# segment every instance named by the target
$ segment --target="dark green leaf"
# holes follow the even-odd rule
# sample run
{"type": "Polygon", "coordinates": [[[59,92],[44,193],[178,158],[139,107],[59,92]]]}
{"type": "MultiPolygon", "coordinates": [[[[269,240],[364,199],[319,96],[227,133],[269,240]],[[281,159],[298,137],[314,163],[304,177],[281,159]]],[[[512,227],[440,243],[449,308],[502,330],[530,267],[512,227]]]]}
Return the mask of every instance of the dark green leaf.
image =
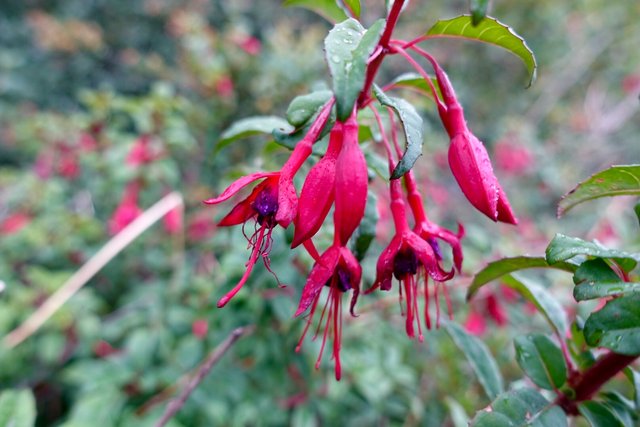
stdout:
{"type": "Polygon", "coordinates": [[[275,130],[279,130],[287,133],[292,131],[293,129],[286,120],[275,116],[259,116],[255,117],[251,117],[239,120],[234,123],[222,133],[221,137],[216,146],[217,151],[238,139],[258,134],[270,134],[275,130]]]}
{"type": "MultiPolygon", "coordinates": [[[[435,99],[429,85],[421,75],[416,73],[404,73],[393,80],[390,84],[396,87],[416,90],[430,98],[431,100],[435,100],[435,99]]],[[[436,91],[438,97],[442,98],[441,92],[437,80],[432,76],[431,81],[436,91]]]]}
{"type": "Polygon", "coordinates": [[[439,21],[427,31],[426,35],[433,37],[460,37],[492,44],[499,46],[511,52],[520,58],[524,63],[527,68],[529,75],[529,85],[535,80],[537,66],[535,58],[532,51],[528,46],[522,37],[516,34],[514,30],[494,18],[487,16],[477,26],[473,26],[471,16],[467,15],[463,15],[452,19],[439,21]]]}
{"type": "Polygon", "coordinates": [[[533,303],[536,307],[543,315],[559,336],[563,337],[568,327],[568,325],[565,311],[558,301],[547,289],[520,276],[513,275],[504,276],[503,283],[507,286],[519,292],[524,298],[533,303]]]}
{"type": "Polygon", "coordinates": [[[332,78],[333,93],[336,99],[336,109],[338,121],[344,121],[352,114],[355,103],[364,85],[367,61],[376,46],[384,28],[385,20],[378,20],[366,31],[359,22],[353,19],[349,19],[334,26],[325,39],[325,54],[332,78]]]}
{"type": "Polygon", "coordinates": [[[609,197],[623,195],[640,195],[640,165],[622,165],[620,166],[613,166],[608,169],[598,172],[579,184],[572,190],[564,196],[559,203],[557,213],[559,217],[575,206],[583,202],[603,197],[609,197]]]}
{"type": "Polygon", "coordinates": [[[605,347],[610,349],[617,353],[628,355],[636,355],[640,354],[640,294],[634,294],[609,301],[602,309],[592,314],[587,320],[585,324],[584,331],[585,339],[590,346],[599,347],[605,347]]]}
{"type": "Polygon", "coordinates": [[[490,406],[490,410],[479,412],[471,423],[473,427],[516,426],[557,427],[567,426],[567,418],[562,410],[558,407],[551,404],[538,392],[532,389],[523,388],[509,391],[501,394],[490,406]]]}
{"type": "Polygon", "coordinates": [[[488,5],[490,0],[470,0],[470,9],[472,21],[472,25],[476,26],[480,24],[487,14],[488,5]]]}
{"type": "Polygon", "coordinates": [[[620,278],[603,259],[599,258],[596,259],[588,260],[582,263],[576,270],[573,277],[574,284],[578,285],[587,282],[597,282],[608,283],[617,282],[621,280],[620,278]]]}
{"type": "Polygon", "coordinates": [[[4,391],[0,394],[0,426],[25,427],[30,427],[35,424],[36,412],[35,400],[31,391],[27,389],[19,390],[13,390],[9,389],[4,391]]]}
{"type": "Polygon", "coordinates": [[[635,404],[637,410],[640,410],[640,373],[630,367],[626,367],[624,371],[625,374],[631,383],[633,387],[634,404],[635,404]]]}
{"type": "Polygon", "coordinates": [[[332,97],[332,92],[328,90],[323,90],[319,91],[316,91],[309,94],[298,96],[291,101],[286,113],[287,121],[293,126],[297,128],[307,123],[327,102],[332,97]]]}
{"type": "Polygon", "coordinates": [[[376,228],[379,217],[377,206],[377,198],[374,192],[369,191],[367,195],[367,199],[364,217],[363,218],[355,233],[353,241],[353,253],[360,262],[364,258],[376,234],[376,228]]]}
{"type": "Polygon", "coordinates": [[[491,281],[513,272],[524,269],[537,268],[551,268],[558,269],[569,272],[574,272],[577,267],[573,264],[561,262],[551,265],[547,262],[545,258],[539,257],[533,257],[519,256],[517,257],[504,258],[490,263],[473,277],[474,278],[467,292],[467,300],[471,299],[482,286],[491,281]]]}
{"type": "Polygon", "coordinates": [[[615,414],[611,408],[604,404],[594,401],[588,401],[578,404],[578,411],[582,414],[592,427],[625,427],[615,414]]]}
{"type": "Polygon", "coordinates": [[[470,425],[473,427],[515,427],[519,424],[514,423],[505,415],[500,413],[494,412],[489,412],[483,411],[478,413],[472,421],[470,425]]]}
{"type": "Polygon", "coordinates": [[[603,399],[603,403],[611,409],[616,417],[620,420],[623,425],[630,427],[634,425],[633,420],[633,416],[632,414],[636,412],[634,403],[619,393],[614,391],[602,392],[600,397],[603,399]]]}
{"type": "Polygon", "coordinates": [[[360,0],[342,0],[345,7],[345,8],[349,10],[351,15],[355,18],[359,20],[361,12],[361,7],[360,0]]]}
{"type": "Polygon", "coordinates": [[[557,234],[547,247],[545,252],[547,261],[551,264],[561,261],[565,261],[579,255],[586,255],[615,260],[625,271],[629,271],[635,267],[640,259],[640,255],[602,247],[596,243],[584,241],[578,238],[571,237],[561,234],[557,234]]]}
{"type": "Polygon", "coordinates": [[[483,342],[479,339],[466,333],[460,326],[450,322],[444,322],[444,328],[456,345],[465,355],[475,373],[487,396],[492,400],[503,391],[503,380],[497,365],[493,357],[483,342]]]}
{"type": "Polygon", "coordinates": [[[387,96],[378,86],[374,85],[374,91],[381,104],[392,108],[398,116],[402,124],[406,142],[406,146],[404,154],[391,175],[391,179],[397,179],[401,177],[411,169],[422,152],[423,139],[422,130],[422,119],[413,106],[406,101],[400,98],[395,98],[387,96]]]}
{"type": "Polygon", "coordinates": [[[300,7],[312,10],[331,22],[334,23],[342,21],[348,17],[343,10],[338,6],[335,0],[284,0],[283,5],[287,7],[292,6],[300,7]]]}
{"type": "Polygon", "coordinates": [[[640,224],[640,203],[639,203],[634,206],[634,211],[639,222],[640,224]]]}
{"type": "Polygon", "coordinates": [[[529,335],[516,337],[514,341],[516,352],[516,360],[528,377],[537,385],[542,388],[550,390],[558,389],[565,383],[567,376],[567,367],[561,350],[549,337],[539,334],[531,334],[529,335]]]}
{"type": "Polygon", "coordinates": [[[584,261],[575,272],[573,280],[576,285],[573,292],[574,298],[579,301],[605,297],[615,295],[621,295],[640,292],[640,283],[628,282],[624,282],[620,278],[602,258],[584,261]]]}

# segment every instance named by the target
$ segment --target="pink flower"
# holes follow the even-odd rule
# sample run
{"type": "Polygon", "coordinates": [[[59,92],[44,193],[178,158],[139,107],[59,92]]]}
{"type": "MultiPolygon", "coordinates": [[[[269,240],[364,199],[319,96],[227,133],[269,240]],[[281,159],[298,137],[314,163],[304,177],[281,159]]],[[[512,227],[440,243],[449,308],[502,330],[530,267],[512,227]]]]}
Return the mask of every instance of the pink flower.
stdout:
{"type": "Polygon", "coordinates": [[[252,36],[248,36],[244,38],[239,42],[239,47],[243,50],[250,55],[254,55],[254,56],[259,54],[261,50],[261,44],[260,40],[252,36]]]}
{"type": "Polygon", "coordinates": [[[218,95],[219,96],[224,99],[227,99],[232,97],[234,93],[234,86],[233,81],[228,75],[222,75],[215,83],[215,90],[218,95]]]}
{"type": "Polygon", "coordinates": [[[207,212],[202,211],[193,216],[189,221],[187,228],[187,236],[189,240],[195,241],[199,241],[204,240],[210,237],[213,233],[215,229],[215,225],[211,218],[211,215],[207,212]]]}
{"type": "Polygon", "coordinates": [[[483,315],[475,310],[471,310],[464,325],[465,330],[470,334],[478,336],[483,335],[486,331],[486,321],[483,315]]]}
{"type": "Polygon", "coordinates": [[[451,142],[448,155],[449,164],[455,178],[464,194],[474,207],[495,221],[517,224],[517,220],[514,215],[506,196],[495,175],[486,149],[481,141],[468,129],[461,106],[458,102],[455,93],[446,73],[440,67],[436,67],[436,76],[446,107],[440,105],[439,112],[443,123],[450,137],[451,142]]]}
{"type": "Polygon", "coordinates": [[[206,338],[208,330],[208,322],[204,319],[197,319],[199,320],[195,320],[192,324],[192,333],[195,337],[199,339],[203,339],[206,338]]]}
{"type": "Polygon", "coordinates": [[[115,235],[121,231],[139,216],[142,212],[138,205],[139,184],[136,182],[131,182],[126,188],[120,203],[109,220],[108,225],[110,234],[115,235]]]}
{"type": "Polygon", "coordinates": [[[17,212],[10,215],[5,218],[0,223],[0,235],[7,235],[14,234],[18,232],[28,225],[33,219],[27,214],[22,212],[17,212]]]}
{"type": "Polygon", "coordinates": [[[169,234],[172,235],[179,233],[182,228],[183,224],[183,209],[180,205],[167,213],[163,218],[163,223],[165,231],[169,234]]]}
{"type": "Polygon", "coordinates": [[[517,176],[523,175],[532,167],[533,161],[533,157],[530,152],[526,147],[514,144],[508,141],[501,141],[495,145],[496,164],[498,168],[509,174],[517,176]]]}
{"type": "Polygon", "coordinates": [[[329,294],[325,303],[314,338],[318,336],[326,312],[326,324],[324,329],[321,349],[315,367],[319,367],[323,352],[329,333],[332,333],[333,345],[332,354],[335,361],[335,376],[338,381],[341,377],[341,368],[340,355],[342,328],[342,294],[353,288],[353,295],[351,300],[350,309],[352,315],[359,292],[359,286],[362,274],[362,269],[354,255],[345,247],[336,242],[317,258],[303,289],[302,296],[295,317],[300,315],[311,307],[305,328],[296,350],[300,351],[302,342],[310,326],[317,308],[321,290],[325,287],[329,287],[329,294]]]}
{"type": "Polygon", "coordinates": [[[136,139],[127,156],[126,161],[127,164],[133,166],[141,166],[153,162],[157,157],[151,150],[151,136],[145,134],[136,139]]]}

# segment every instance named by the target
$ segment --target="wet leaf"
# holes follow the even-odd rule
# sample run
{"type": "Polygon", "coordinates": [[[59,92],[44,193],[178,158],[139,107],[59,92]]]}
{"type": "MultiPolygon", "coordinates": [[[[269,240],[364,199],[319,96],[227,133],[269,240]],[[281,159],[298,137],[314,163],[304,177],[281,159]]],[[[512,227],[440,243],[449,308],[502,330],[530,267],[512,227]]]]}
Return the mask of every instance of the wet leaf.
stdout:
{"type": "Polygon", "coordinates": [[[542,388],[550,390],[559,389],[565,382],[567,378],[567,367],[561,350],[549,337],[539,334],[528,334],[530,335],[520,336],[515,338],[514,342],[516,353],[516,360],[527,376],[537,385],[542,388]]]}
{"type": "Polygon", "coordinates": [[[587,401],[579,404],[578,409],[579,411],[589,423],[593,427],[625,427],[623,423],[617,418],[613,410],[606,405],[602,403],[594,401],[587,401]]]}
{"type": "Polygon", "coordinates": [[[287,133],[292,131],[293,129],[286,120],[275,116],[257,116],[239,120],[234,123],[222,133],[221,138],[216,145],[216,152],[233,142],[242,138],[258,134],[270,134],[275,130],[280,130],[287,133]]]}
{"type": "Polygon", "coordinates": [[[610,301],[600,310],[591,314],[585,323],[584,331],[585,339],[590,346],[597,347],[605,347],[610,349],[619,354],[632,355],[640,355],[640,293],[627,296],[621,297],[610,301]]]}
{"type": "Polygon", "coordinates": [[[313,11],[333,23],[340,22],[347,18],[346,13],[337,4],[335,0],[284,0],[283,5],[286,7],[301,7],[313,11]]]}
{"type": "Polygon", "coordinates": [[[286,113],[287,121],[293,126],[297,128],[306,124],[313,116],[317,114],[331,97],[332,96],[332,92],[328,90],[322,90],[299,96],[298,96],[291,101],[286,113]]]}
{"type": "Polygon", "coordinates": [[[524,426],[547,427],[560,427],[567,426],[567,418],[561,408],[550,404],[540,393],[535,390],[526,388],[522,388],[503,393],[492,402],[489,410],[479,412],[471,422],[471,426],[476,427],[495,427],[508,426],[517,427],[524,426]]]}
{"type": "Polygon", "coordinates": [[[578,255],[585,255],[609,259],[613,259],[616,262],[626,271],[632,270],[640,259],[640,255],[612,249],[606,248],[594,242],[588,242],[578,238],[571,237],[561,234],[557,234],[545,250],[547,262],[553,264],[562,261],[566,261],[578,255]]]}

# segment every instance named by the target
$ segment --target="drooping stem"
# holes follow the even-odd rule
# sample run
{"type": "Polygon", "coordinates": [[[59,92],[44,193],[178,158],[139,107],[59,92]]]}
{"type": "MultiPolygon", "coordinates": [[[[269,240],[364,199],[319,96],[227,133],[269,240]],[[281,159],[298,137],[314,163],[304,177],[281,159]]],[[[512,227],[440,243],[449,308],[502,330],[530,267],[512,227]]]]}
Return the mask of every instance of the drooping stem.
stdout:
{"type": "Polygon", "coordinates": [[[358,108],[362,108],[366,103],[377,72],[385,57],[389,52],[389,45],[393,31],[396,25],[405,2],[405,0],[395,0],[387,18],[385,28],[378,43],[378,47],[374,52],[378,52],[377,56],[370,62],[367,68],[364,85],[358,99],[358,108]]]}
{"type": "Polygon", "coordinates": [[[578,403],[591,399],[594,394],[606,383],[625,368],[635,361],[639,356],[632,356],[609,352],[602,357],[592,366],[572,379],[569,384],[573,391],[573,395],[560,394],[555,402],[559,406],[569,415],[578,415],[578,403]]]}

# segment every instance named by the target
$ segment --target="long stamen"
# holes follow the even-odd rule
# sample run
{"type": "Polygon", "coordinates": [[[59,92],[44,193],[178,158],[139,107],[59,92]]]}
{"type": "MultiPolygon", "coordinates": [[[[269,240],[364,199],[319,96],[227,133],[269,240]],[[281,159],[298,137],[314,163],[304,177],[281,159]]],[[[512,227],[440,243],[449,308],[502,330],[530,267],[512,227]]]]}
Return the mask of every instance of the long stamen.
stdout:
{"type": "MultiPolygon", "coordinates": [[[[330,319],[333,313],[334,309],[333,305],[329,303],[332,297],[332,292],[334,292],[334,288],[331,288],[325,307],[325,309],[328,304],[329,310],[327,314],[327,324],[324,331],[323,336],[321,347],[315,366],[317,370],[320,366],[322,356],[326,343],[330,328],[332,329],[331,323],[329,319],[330,319]]],[[[324,310],[323,313],[324,315],[324,310]]]]}
{"type": "Polygon", "coordinates": [[[410,282],[409,276],[403,278],[402,283],[404,285],[406,294],[406,304],[407,308],[406,315],[405,326],[407,334],[410,338],[414,338],[415,336],[413,327],[414,309],[414,301],[415,297],[412,293],[412,288],[410,282]]]}
{"type": "Polygon", "coordinates": [[[309,313],[307,317],[305,327],[302,334],[300,339],[295,349],[296,352],[300,352],[302,345],[302,343],[307,333],[309,328],[311,325],[313,318],[319,299],[319,293],[314,299],[309,313]]]}
{"type": "Polygon", "coordinates": [[[422,332],[420,316],[419,317],[418,296],[418,290],[417,283],[415,275],[410,275],[410,285],[412,289],[414,297],[413,300],[413,308],[414,316],[413,316],[416,320],[417,325],[418,329],[418,340],[423,343],[424,337],[422,332]]]}
{"type": "Polygon", "coordinates": [[[438,292],[441,282],[435,282],[434,296],[436,308],[436,328],[440,328],[440,304],[439,299],[438,292]]]}
{"type": "Polygon", "coordinates": [[[430,300],[428,282],[429,277],[426,273],[423,281],[424,285],[425,304],[424,313],[426,326],[428,330],[431,330],[431,321],[429,311],[429,304],[430,300]]]}
{"type": "Polygon", "coordinates": [[[333,357],[335,361],[335,374],[336,380],[340,381],[341,375],[340,348],[341,342],[341,328],[342,318],[341,301],[342,299],[340,293],[337,289],[332,289],[333,307],[334,312],[333,315],[333,332],[334,337],[333,348],[333,357]]]}

